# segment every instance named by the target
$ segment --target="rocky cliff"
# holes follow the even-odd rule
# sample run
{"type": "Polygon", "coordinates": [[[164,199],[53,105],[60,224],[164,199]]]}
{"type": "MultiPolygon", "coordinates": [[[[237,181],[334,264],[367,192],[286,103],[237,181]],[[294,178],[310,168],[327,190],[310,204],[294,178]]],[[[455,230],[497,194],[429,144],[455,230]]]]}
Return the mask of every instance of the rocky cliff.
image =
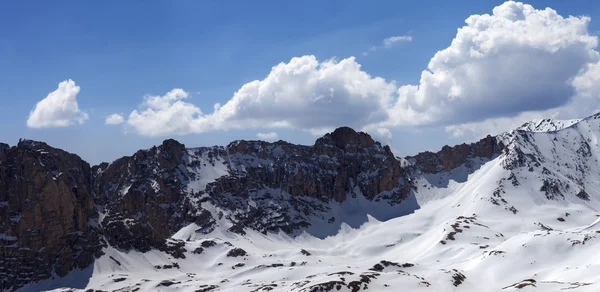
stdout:
{"type": "MultiPolygon", "coordinates": [[[[209,232],[215,228],[219,220],[233,232],[244,233],[244,228],[250,228],[263,232],[282,230],[290,234],[310,226],[311,217],[324,217],[328,210],[329,202],[343,202],[350,196],[362,195],[369,200],[383,199],[392,204],[400,203],[408,195],[410,188],[402,169],[388,147],[383,147],[364,133],[358,133],[349,128],[340,128],[316,141],[314,146],[295,145],[281,141],[273,143],[258,141],[235,141],[224,147],[206,147],[186,149],[184,145],[172,140],[167,140],[160,146],[137,152],[134,156],[122,158],[109,165],[105,164],[94,168],[96,200],[104,203],[107,209],[102,224],[105,228],[110,243],[126,248],[121,237],[134,231],[145,235],[144,243],[126,240],[129,247],[145,250],[152,247],[159,248],[162,240],[189,223],[196,223],[203,232],[209,232]]],[[[131,237],[140,238],[139,234],[131,237]]]]}
{"type": "Polygon", "coordinates": [[[156,248],[178,258],[185,258],[183,242],[169,238],[183,227],[195,224],[198,234],[207,234],[220,225],[230,232],[244,234],[250,229],[265,233],[282,231],[294,235],[320,222],[342,224],[330,211],[337,204],[360,197],[373,202],[383,201],[390,206],[401,204],[411,191],[408,177],[388,147],[376,142],[367,134],[343,127],[317,140],[313,146],[296,145],[280,141],[273,143],[258,141],[235,141],[226,146],[188,148],[174,140],[166,140],[160,145],[108,163],[92,167],[77,156],[39,142],[24,140],[14,147],[0,143],[0,263],[1,289],[12,289],[43,279],[63,276],[75,268],[86,268],[108,245],[124,250],[148,251],[156,248]]]}
{"type": "Polygon", "coordinates": [[[0,145],[0,289],[16,288],[30,282],[53,277],[62,277],[75,268],[84,268],[90,265],[96,256],[102,255],[102,245],[97,227],[98,216],[94,204],[91,185],[92,179],[89,165],[77,156],[51,147],[44,143],[24,140],[12,149],[5,144],[0,145]]]}

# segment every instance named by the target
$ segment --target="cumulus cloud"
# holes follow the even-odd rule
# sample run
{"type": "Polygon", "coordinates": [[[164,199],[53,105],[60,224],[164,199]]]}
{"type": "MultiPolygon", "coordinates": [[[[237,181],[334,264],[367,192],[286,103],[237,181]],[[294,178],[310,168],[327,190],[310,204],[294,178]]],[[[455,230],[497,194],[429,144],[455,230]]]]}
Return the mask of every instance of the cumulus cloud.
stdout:
{"type": "Polygon", "coordinates": [[[36,104],[35,108],[30,113],[27,122],[27,126],[31,128],[64,127],[68,126],[76,122],[81,124],[88,118],[87,114],[79,109],[76,97],[80,91],[80,87],[76,85],[74,81],[70,79],[59,83],[58,88],[36,104]]]}
{"type": "MultiPolygon", "coordinates": [[[[589,17],[563,17],[549,7],[541,10],[519,2],[508,1],[494,8],[492,14],[474,15],[468,17],[448,47],[437,52],[430,60],[426,70],[421,72],[419,83],[397,87],[395,82],[372,76],[363,70],[354,57],[338,60],[319,61],[313,56],[296,57],[274,66],[266,77],[245,84],[224,104],[216,104],[210,113],[205,113],[187,99],[189,95],[181,89],[175,89],[163,96],[147,96],[139,109],[132,111],[126,123],[140,134],[154,136],[196,133],[216,130],[262,128],[293,128],[319,135],[344,125],[369,132],[384,142],[391,139],[391,128],[422,126],[444,127],[453,136],[474,135],[483,131],[494,132],[507,130],[529,120],[553,116],[560,118],[577,118],[600,106],[600,57],[596,49],[599,40],[588,32],[589,17]]],[[[379,47],[384,47],[413,39],[407,36],[398,36],[385,39],[379,47]]]]}
{"type": "Polygon", "coordinates": [[[579,119],[595,113],[600,112],[600,60],[599,62],[587,64],[583,70],[569,82],[574,87],[574,93],[568,102],[562,106],[545,110],[522,112],[514,116],[506,117],[489,118],[484,120],[447,126],[445,128],[446,132],[450,133],[452,137],[473,136],[480,137],[489,134],[493,135],[514,129],[519,126],[528,121],[551,118],[556,119],[579,119]]]}
{"type": "Polygon", "coordinates": [[[530,5],[509,1],[493,9],[492,15],[472,15],[466,21],[466,26],[459,29],[456,36],[449,47],[436,53],[429,63],[428,69],[422,72],[419,84],[402,86],[398,91],[399,97],[392,114],[391,125],[461,124],[492,118],[515,116],[522,112],[547,110],[565,105],[576,94],[571,82],[590,62],[598,61],[598,53],[594,50],[598,42],[597,37],[589,34],[588,29],[589,17],[563,17],[552,9],[536,10],[530,5]]]}
{"type": "Polygon", "coordinates": [[[110,125],[116,125],[121,124],[125,121],[123,116],[119,114],[112,114],[108,116],[107,115],[105,122],[105,124],[110,125]]]}
{"type": "Polygon", "coordinates": [[[260,139],[265,140],[273,140],[277,138],[278,136],[276,132],[271,132],[265,133],[259,132],[261,133],[257,133],[257,137],[260,139]]]}
{"type": "Polygon", "coordinates": [[[520,113],[514,116],[508,117],[489,118],[481,121],[451,125],[445,127],[446,132],[450,133],[452,137],[473,136],[481,137],[491,133],[493,135],[514,129],[526,122],[530,121],[550,118],[555,119],[579,119],[595,113],[600,112],[600,62],[587,64],[581,73],[574,77],[570,83],[574,88],[575,93],[571,98],[569,102],[562,106],[546,110],[525,112],[520,113]]]}
{"type": "Polygon", "coordinates": [[[595,113],[600,112],[600,62],[588,64],[584,70],[572,80],[571,84],[574,88],[575,93],[571,98],[569,102],[562,106],[546,110],[523,112],[511,117],[504,117],[490,118],[478,121],[447,126],[444,129],[453,137],[457,137],[470,136],[481,137],[489,134],[494,135],[514,129],[526,122],[543,119],[564,119],[569,120],[582,118],[595,113]]]}
{"type": "Polygon", "coordinates": [[[396,87],[394,83],[386,82],[383,78],[373,77],[361,70],[361,66],[351,57],[338,62],[332,59],[319,63],[313,55],[290,59],[290,63],[282,63],[274,67],[265,79],[248,83],[235,93],[231,100],[216,110],[210,118],[221,127],[241,128],[265,126],[272,127],[287,127],[311,131],[318,131],[324,128],[332,128],[344,125],[359,128],[366,125],[387,120],[386,106],[393,100],[396,87]]]}
{"type": "Polygon", "coordinates": [[[384,39],[383,42],[383,46],[387,48],[390,48],[396,44],[400,42],[411,42],[412,40],[412,36],[404,35],[402,36],[392,36],[384,39]]]}
{"type": "Polygon", "coordinates": [[[287,63],[281,63],[273,67],[270,73],[263,79],[250,82],[244,85],[223,105],[215,104],[213,113],[205,114],[193,104],[185,101],[189,94],[181,89],[175,89],[163,96],[152,96],[146,97],[141,107],[130,114],[126,123],[142,135],[155,136],[196,133],[217,130],[257,128],[265,127],[274,128],[291,128],[303,130],[313,133],[322,133],[343,125],[354,127],[359,129],[366,125],[387,121],[387,109],[392,102],[397,88],[393,82],[388,82],[382,78],[372,76],[361,70],[361,66],[352,57],[338,61],[332,59],[320,62],[313,56],[294,57],[287,63]]]}
{"type": "Polygon", "coordinates": [[[205,120],[200,109],[194,105],[184,101],[190,95],[182,89],[176,88],[161,96],[146,96],[139,110],[133,110],[128,117],[127,124],[135,129],[139,134],[147,136],[182,135],[197,132],[202,132],[206,129],[205,120]]]}

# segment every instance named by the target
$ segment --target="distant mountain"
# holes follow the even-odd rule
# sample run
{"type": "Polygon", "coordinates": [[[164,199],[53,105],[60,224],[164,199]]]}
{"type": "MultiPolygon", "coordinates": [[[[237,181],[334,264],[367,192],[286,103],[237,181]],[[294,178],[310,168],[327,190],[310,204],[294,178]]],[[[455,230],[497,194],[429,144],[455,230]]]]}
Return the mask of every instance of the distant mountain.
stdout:
{"type": "Polygon", "coordinates": [[[224,146],[189,148],[174,140],[166,140],[160,145],[108,163],[92,167],[77,156],[39,142],[23,140],[13,147],[0,143],[0,286],[3,290],[114,291],[400,291],[514,291],[525,289],[544,291],[598,291],[600,266],[595,261],[600,242],[600,170],[598,166],[600,123],[597,115],[580,120],[564,121],[544,120],[528,123],[515,130],[469,144],[443,147],[441,151],[396,159],[390,149],[373,140],[369,135],[343,126],[317,140],[313,146],[294,145],[286,142],[236,141],[224,146]]]}

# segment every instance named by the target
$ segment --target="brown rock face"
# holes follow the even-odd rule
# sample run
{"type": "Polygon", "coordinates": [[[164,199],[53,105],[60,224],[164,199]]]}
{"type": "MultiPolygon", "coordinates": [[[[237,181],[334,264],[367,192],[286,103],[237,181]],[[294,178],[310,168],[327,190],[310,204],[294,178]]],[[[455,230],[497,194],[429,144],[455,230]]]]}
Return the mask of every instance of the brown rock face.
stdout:
{"type": "Polygon", "coordinates": [[[500,154],[503,148],[503,144],[494,137],[488,135],[486,138],[484,138],[477,142],[470,144],[462,144],[451,147],[446,145],[438,153],[426,152],[420,153],[413,157],[408,157],[409,159],[414,158],[416,162],[417,167],[428,173],[434,173],[442,171],[449,171],[465,163],[468,163],[470,159],[477,158],[485,158],[489,159],[496,155],[500,154]]]}
{"type": "Polygon", "coordinates": [[[15,288],[29,282],[49,278],[54,271],[58,276],[64,276],[74,268],[85,268],[93,262],[94,257],[101,255],[101,245],[95,229],[90,225],[97,217],[90,186],[91,178],[89,165],[77,156],[51,147],[43,143],[30,141],[20,141],[18,146],[10,148],[5,144],[0,145],[0,273],[0,289],[15,288]]]}

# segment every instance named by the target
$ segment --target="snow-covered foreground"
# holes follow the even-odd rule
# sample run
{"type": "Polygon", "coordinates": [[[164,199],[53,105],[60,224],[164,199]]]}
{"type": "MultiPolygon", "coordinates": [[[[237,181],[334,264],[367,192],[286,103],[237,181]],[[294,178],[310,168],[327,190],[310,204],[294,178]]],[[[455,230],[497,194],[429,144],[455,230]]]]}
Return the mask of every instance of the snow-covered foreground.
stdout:
{"type": "Polygon", "coordinates": [[[600,133],[600,124],[594,119],[587,119],[558,131],[548,132],[517,131],[503,135],[507,151],[490,161],[481,161],[471,168],[461,167],[449,172],[428,175],[417,173],[414,178],[417,188],[412,194],[421,207],[412,214],[380,222],[375,214],[355,230],[344,224],[336,235],[320,239],[306,233],[293,238],[285,234],[264,234],[248,230],[246,235],[235,234],[219,227],[207,235],[194,232],[200,227],[190,224],[172,237],[186,241],[186,259],[176,259],[162,252],[126,252],[111,248],[87,270],[74,272],[65,278],[45,281],[25,287],[22,291],[36,291],[58,287],[115,291],[319,291],[398,291],[600,291],[600,170],[597,162],[600,157],[600,147],[596,144],[600,133]]]}
{"type": "MultiPolygon", "coordinates": [[[[342,228],[336,236],[320,239],[308,236],[293,238],[283,235],[248,233],[245,237],[217,230],[208,236],[188,241],[186,259],[175,259],[160,252],[121,252],[112,248],[88,270],[74,273],[62,281],[64,286],[77,286],[104,290],[169,291],[230,291],[357,291],[367,285],[371,291],[456,291],[494,291],[518,289],[523,286],[536,287],[542,291],[557,291],[577,288],[577,291],[599,291],[596,283],[600,278],[600,256],[597,251],[600,246],[600,228],[596,224],[597,214],[584,206],[551,205],[523,210],[523,216],[517,216],[493,207],[473,214],[474,207],[481,201],[475,192],[483,186],[471,185],[460,188],[461,195],[451,195],[438,201],[429,202],[414,214],[382,222],[371,219],[359,229],[342,228]],[[248,254],[235,257],[226,255],[235,248],[242,248],[248,254]],[[203,245],[203,252],[197,255],[192,252],[203,245]]],[[[194,236],[195,226],[190,226],[176,235],[183,239],[194,236]]],[[[495,168],[490,164],[473,175],[491,175],[495,168]]],[[[32,291],[42,289],[45,282],[27,289],[32,291]]]]}

